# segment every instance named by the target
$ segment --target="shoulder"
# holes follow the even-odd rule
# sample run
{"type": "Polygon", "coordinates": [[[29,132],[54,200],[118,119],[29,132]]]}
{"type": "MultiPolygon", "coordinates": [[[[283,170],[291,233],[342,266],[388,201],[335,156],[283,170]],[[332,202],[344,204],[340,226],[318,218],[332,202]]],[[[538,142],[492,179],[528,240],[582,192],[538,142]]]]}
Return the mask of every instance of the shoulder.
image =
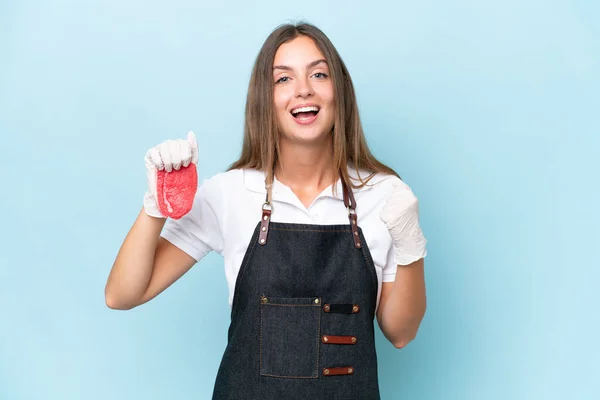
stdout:
{"type": "Polygon", "coordinates": [[[235,169],[231,170],[217,173],[204,179],[201,186],[205,186],[211,188],[216,188],[228,184],[243,183],[243,170],[239,169],[235,169]]]}
{"type": "Polygon", "coordinates": [[[250,188],[254,186],[258,186],[262,179],[264,183],[264,173],[258,170],[244,169],[235,169],[217,173],[204,179],[199,185],[200,191],[206,194],[216,194],[220,192],[224,189],[227,189],[228,193],[230,194],[250,188]]]}
{"type": "Polygon", "coordinates": [[[356,170],[349,168],[349,175],[354,185],[361,185],[361,183],[366,181],[365,185],[357,191],[368,191],[384,197],[392,192],[393,189],[399,187],[403,189],[411,191],[410,186],[397,176],[389,173],[380,172],[374,173],[364,170],[356,170]]]}
{"type": "MultiPolygon", "coordinates": [[[[354,189],[354,192],[357,204],[362,210],[363,213],[374,212],[376,215],[391,198],[397,198],[402,193],[401,197],[404,202],[417,203],[418,201],[411,188],[407,183],[397,176],[387,173],[377,173],[373,175],[366,171],[359,171],[361,177],[364,181],[371,177],[363,187],[354,189]]],[[[360,180],[353,180],[354,185],[360,184],[360,180]]],[[[356,171],[353,176],[357,176],[356,171]]]]}
{"type": "Polygon", "coordinates": [[[264,172],[252,169],[234,169],[229,171],[219,172],[206,178],[200,179],[195,201],[200,208],[203,204],[211,208],[214,212],[220,216],[238,212],[242,212],[254,205],[254,197],[260,198],[264,198],[265,187],[264,184],[264,172]]]}

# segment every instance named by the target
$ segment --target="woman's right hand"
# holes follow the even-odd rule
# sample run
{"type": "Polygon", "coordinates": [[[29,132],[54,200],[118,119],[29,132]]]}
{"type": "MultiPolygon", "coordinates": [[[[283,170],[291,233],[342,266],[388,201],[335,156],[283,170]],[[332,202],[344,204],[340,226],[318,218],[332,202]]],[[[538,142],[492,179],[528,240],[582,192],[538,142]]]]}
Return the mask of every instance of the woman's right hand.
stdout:
{"type": "Polygon", "coordinates": [[[186,167],[191,163],[197,165],[198,161],[198,148],[195,136],[193,132],[189,131],[187,135],[187,139],[175,139],[167,140],[149,149],[144,157],[146,169],[148,187],[144,197],[144,210],[150,216],[158,218],[166,218],[160,211],[157,199],[157,171],[162,170],[169,172],[173,170],[178,170],[182,167],[186,167]]]}

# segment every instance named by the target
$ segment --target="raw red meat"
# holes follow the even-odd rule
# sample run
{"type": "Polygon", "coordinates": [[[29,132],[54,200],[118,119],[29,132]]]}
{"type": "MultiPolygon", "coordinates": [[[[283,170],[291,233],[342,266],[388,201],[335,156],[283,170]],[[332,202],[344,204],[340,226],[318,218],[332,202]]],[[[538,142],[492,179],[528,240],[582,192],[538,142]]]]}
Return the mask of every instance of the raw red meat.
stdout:
{"type": "Polygon", "coordinates": [[[157,171],[157,200],[160,211],[164,216],[174,219],[178,219],[182,217],[191,210],[198,185],[197,176],[197,172],[195,164],[191,163],[186,167],[182,167],[178,170],[173,169],[170,173],[163,170],[157,171]]]}

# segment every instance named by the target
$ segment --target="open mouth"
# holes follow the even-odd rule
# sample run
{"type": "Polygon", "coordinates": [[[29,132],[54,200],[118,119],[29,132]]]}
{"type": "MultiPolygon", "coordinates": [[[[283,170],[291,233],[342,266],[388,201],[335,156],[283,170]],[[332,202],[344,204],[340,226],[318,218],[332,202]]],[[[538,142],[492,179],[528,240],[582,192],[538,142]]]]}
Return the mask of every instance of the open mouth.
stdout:
{"type": "Polygon", "coordinates": [[[307,106],[303,107],[299,107],[291,110],[291,114],[292,114],[294,118],[301,120],[307,120],[315,117],[318,113],[320,109],[318,106],[307,106]]]}

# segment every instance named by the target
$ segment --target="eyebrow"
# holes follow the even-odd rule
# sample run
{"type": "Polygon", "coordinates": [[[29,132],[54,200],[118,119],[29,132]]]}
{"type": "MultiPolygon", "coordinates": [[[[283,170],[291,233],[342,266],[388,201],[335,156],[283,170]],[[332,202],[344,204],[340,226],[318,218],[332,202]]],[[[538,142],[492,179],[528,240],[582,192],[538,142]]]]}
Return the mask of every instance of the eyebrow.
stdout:
{"type": "MultiPolygon", "coordinates": [[[[324,59],[319,59],[314,61],[313,61],[307,65],[307,69],[310,69],[316,66],[321,63],[323,63],[327,64],[327,61],[324,59]]],[[[292,69],[291,67],[284,65],[277,65],[273,67],[273,70],[277,70],[278,69],[282,70],[291,71],[292,69]]]]}

